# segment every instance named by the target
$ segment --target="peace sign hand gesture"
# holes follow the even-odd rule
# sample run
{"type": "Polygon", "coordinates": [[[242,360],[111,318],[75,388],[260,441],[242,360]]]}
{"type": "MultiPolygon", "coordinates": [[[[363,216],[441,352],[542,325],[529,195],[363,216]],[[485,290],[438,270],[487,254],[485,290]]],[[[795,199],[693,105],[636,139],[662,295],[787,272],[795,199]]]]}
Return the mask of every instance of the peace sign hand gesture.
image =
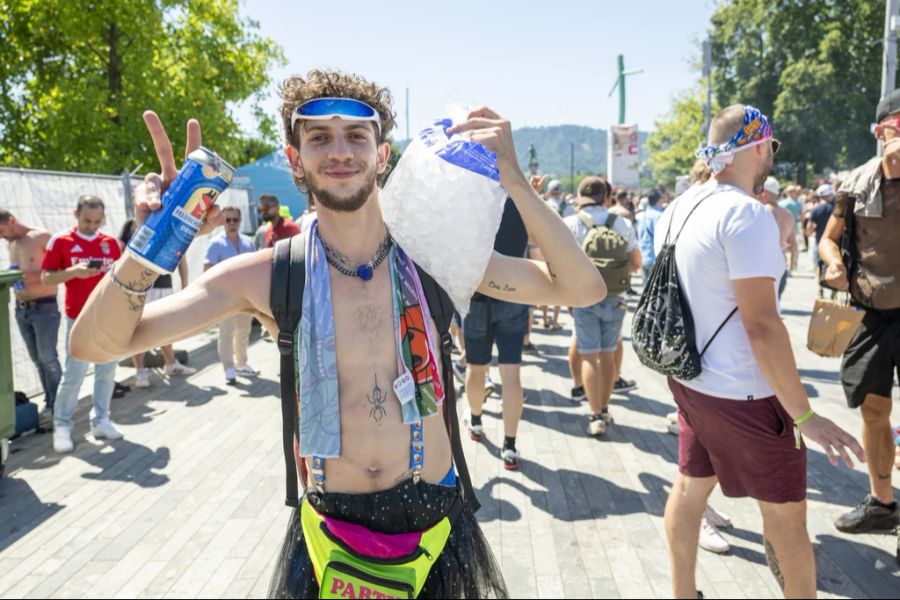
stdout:
{"type": "MultiPolygon", "coordinates": [[[[142,115],[152,139],[160,165],[161,173],[147,173],[142,184],[136,188],[133,200],[136,227],[143,223],[151,212],[160,208],[162,195],[176,177],[178,173],[172,146],[164,127],[157,114],[152,111],[147,111],[142,115]]],[[[187,138],[184,157],[201,146],[201,130],[199,122],[191,118],[187,123],[187,138]]],[[[203,225],[197,235],[205,234],[224,224],[224,216],[218,206],[213,205],[206,214],[203,225]]]]}

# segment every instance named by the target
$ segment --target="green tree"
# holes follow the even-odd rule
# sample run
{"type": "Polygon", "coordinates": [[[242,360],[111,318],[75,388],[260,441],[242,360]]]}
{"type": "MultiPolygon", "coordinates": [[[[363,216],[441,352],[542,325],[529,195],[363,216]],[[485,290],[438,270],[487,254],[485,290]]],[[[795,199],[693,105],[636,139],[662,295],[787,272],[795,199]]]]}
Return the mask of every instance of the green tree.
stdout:
{"type": "Polygon", "coordinates": [[[0,0],[0,164],[71,171],[115,173],[143,164],[145,169],[155,168],[157,160],[140,114],[147,109],[154,109],[168,126],[174,147],[184,147],[184,122],[191,116],[201,120],[205,143],[236,164],[256,157],[277,139],[274,117],[264,115],[259,107],[270,67],[285,62],[281,50],[272,40],[259,35],[257,22],[240,17],[236,0],[0,0]],[[253,136],[243,136],[233,114],[236,104],[251,101],[258,123],[253,136]]]}
{"type": "Polygon", "coordinates": [[[871,157],[875,146],[869,128],[879,98],[883,27],[883,3],[866,0],[733,0],[719,4],[712,18],[714,88],[716,97],[722,107],[736,102],[752,104],[772,118],[776,136],[785,143],[778,160],[794,168],[797,178],[805,183],[808,166],[819,172],[826,167],[841,169],[854,167],[871,157]]]}
{"type": "MultiPolygon", "coordinates": [[[[658,183],[663,184],[670,189],[674,187],[676,176],[687,174],[695,161],[695,152],[703,139],[705,94],[705,90],[697,88],[676,98],[671,113],[655,122],[655,129],[646,140],[646,149],[650,156],[649,163],[653,171],[653,179],[658,183]]],[[[718,109],[714,103],[713,112],[718,109]]]]}

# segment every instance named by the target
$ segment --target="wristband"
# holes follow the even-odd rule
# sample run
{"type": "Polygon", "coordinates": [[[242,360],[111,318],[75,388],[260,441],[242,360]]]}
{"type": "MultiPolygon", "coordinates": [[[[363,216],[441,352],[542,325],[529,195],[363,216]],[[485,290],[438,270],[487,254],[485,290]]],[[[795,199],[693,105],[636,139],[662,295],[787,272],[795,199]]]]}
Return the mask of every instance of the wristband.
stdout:
{"type": "Polygon", "coordinates": [[[130,296],[144,298],[147,296],[148,290],[136,290],[127,286],[115,277],[114,273],[114,269],[110,269],[108,273],[111,280],[114,286],[121,290],[126,294],[130,296]]]}
{"type": "Polygon", "coordinates": [[[815,413],[811,407],[808,411],[799,417],[793,420],[795,426],[799,426],[810,420],[814,415],[815,417],[815,413]]]}
{"type": "Polygon", "coordinates": [[[802,415],[794,420],[795,445],[796,449],[801,449],[802,437],[799,427],[803,424],[810,420],[816,413],[810,408],[807,412],[802,415]]]}

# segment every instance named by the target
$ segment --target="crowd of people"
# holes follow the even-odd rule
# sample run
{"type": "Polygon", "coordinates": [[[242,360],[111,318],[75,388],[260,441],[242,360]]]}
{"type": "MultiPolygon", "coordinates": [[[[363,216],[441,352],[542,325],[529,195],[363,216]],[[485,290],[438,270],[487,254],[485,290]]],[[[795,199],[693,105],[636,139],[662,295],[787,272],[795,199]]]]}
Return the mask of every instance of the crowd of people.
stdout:
{"type": "MultiPolygon", "coordinates": [[[[390,534],[420,534],[425,547],[441,557],[425,568],[405,555],[391,555],[396,564],[418,565],[404,585],[423,597],[506,597],[504,580],[479,529],[464,460],[456,451],[451,417],[433,419],[455,395],[451,373],[456,373],[465,395],[464,427],[472,440],[483,440],[482,410],[493,385],[488,375],[496,345],[505,436],[500,457],[506,469],[519,469],[523,460],[515,444],[525,398],[520,375],[524,352],[538,351],[528,337],[538,310],[547,329],[560,330],[559,314],[568,310],[575,324],[568,351],[573,403],[586,402],[585,434],[601,438],[615,422],[609,400],[638,386],[621,373],[628,299],[668,276],[691,316],[656,340],[676,359],[695,357],[700,372],[667,379],[677,411],[668,416],[669,431],[679,436],[678,471],[664,512],[675,597],[702,597],[694,581],[698,547],[725,553],[729,546],[716,530],[731,523],[707,503],[712,490],[756,500],[762,515],[766,559],[786,597],[815,596],[816,566],[806,524],[807,438],[821,446],[833,464],[866,461],[872,487],[861,503],[834,523],[841,532],[857,533],[900,526],[891,482],[900,454],[891,437],[891,396],[900,362],[900,253],[895,233],[900,225],[900,92],[891,93],[876,108],[885,157],[876,157],[841,180],[823,181],[814,190],[782,184],[770,174],[780,145],[767,117],[751,106],[732,105],[715,115],[694,167],[672,195],[662,186],[641,193],[612,187],[604,177],[588,176],[567,196],[561,181],[521,173],[508,122],[488,108],[477,109],[449,130],[478,140],[496,154],[500,180],[509,194],[488,268],[464,318],[440,323],[430,281],[392,239],[381,218],[376,180],[386,171],[393,118],[388,91],[353,74],[314,71],[285,81],[281,89],[286,152],[296,182],[310,196],[310,206],[296,224],[271,194],[259,197],[259,215],[264,221],[254,240],[240,233],[242,212],[233,206],[211,209],[206,230],[224,227],[208,241],[202,276],[193,281],[180,269],[181,292],[123,252],[133,231],[159,203],[159,190],[170,182],[174,157],[156,114],[145,114],[166,178],[152,173],[135,192],[135,219],[117,240],[102,232],[104,200],[89,195],[77,199],[74,227],[54,235],[28,226],[0,209],[0,232],[26,279],[16,292],[16,319],[45,391],[45,414],[53,416],[55,452],[73,451],[72,422],[82,381],[91,362],[95,368],[91,434],[111,441],[123,437],[109,417],[117,360],[132,355],[137,388],[151,385],[142,358],[147,348],[162,347],[167,376],[189,376],[196,371],[176,359],[170,343],[217,324],[219,356],[227,383],[259,374],[246,360],[251,319],[255,317],[297,357],[297,397],[282,400],[300,411],[291,452],[306,492],[294,513],[269,594],[310,598],[323,586],[389,586],[397,581],[366,575],[365,543],[354,551],[359,570],[337,577],[321,554],[320,522],[354,527],[354,535],[389,545],[390,534]],[[866,314],[841,363],[841,378],[849,407],[861,409],[863,444],[810,406],[778,307],[791,271],[798,269],[801,237],[823,285],[847,293],[866,314]],[[269,301],[274,247],[304,246],[303,320],[291,339],[280,336],[269,301]],[[66,354],[63,367],[57,355],[57,285],[65,285],[66,354]],[[459,356],[450,369],[441,350],[452,328],[459,356]],[[199,318],[192,305],[202,300],[206,311],[199,318]]],[[[669,307],[663,306],[652,318],[669,319],[669,307]]]]}

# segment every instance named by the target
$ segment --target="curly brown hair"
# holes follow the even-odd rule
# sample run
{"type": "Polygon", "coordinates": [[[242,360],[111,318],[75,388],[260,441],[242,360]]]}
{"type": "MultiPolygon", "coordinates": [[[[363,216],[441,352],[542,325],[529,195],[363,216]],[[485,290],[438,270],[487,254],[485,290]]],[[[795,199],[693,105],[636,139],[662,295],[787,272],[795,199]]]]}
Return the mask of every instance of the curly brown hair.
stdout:
{"type": "Polygon", "coordinates": [[[364,102],[374,108],[380,115],[380,134],[377,140],[379,144],[384,143],[395,125],[395,116],[392,109],[392,96],[387,88],[376,84],[354,74],[345,73],[338,70],[327,70],[313,69],[308,72],[305,79],[298,75],[293,75],[284,80],[279,87],[279,93],[282,100],[281,112],[286,144],[299,148],[299,140],[291,130],[291,118],[295,109],[308,100],[323,97],[332,97],[351,98],[364,102]]]}

